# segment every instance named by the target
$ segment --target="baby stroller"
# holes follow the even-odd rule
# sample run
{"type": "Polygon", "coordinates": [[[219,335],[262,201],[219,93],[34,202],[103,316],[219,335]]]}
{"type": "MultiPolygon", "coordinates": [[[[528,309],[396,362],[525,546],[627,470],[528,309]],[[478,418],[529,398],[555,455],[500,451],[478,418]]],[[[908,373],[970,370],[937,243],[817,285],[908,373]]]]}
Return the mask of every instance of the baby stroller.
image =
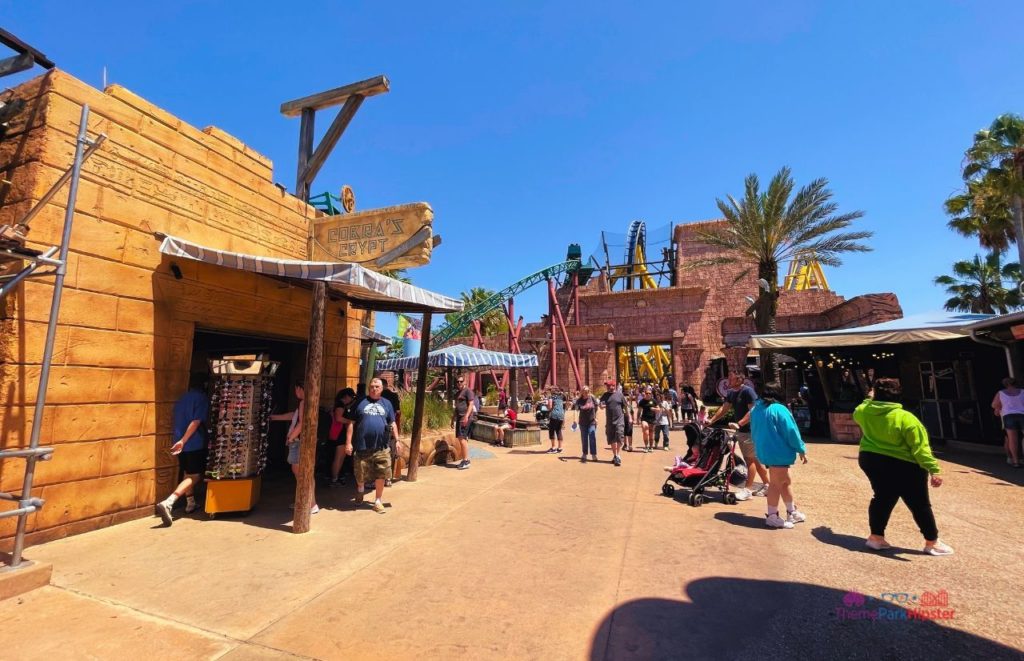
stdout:
{"type": "Polygon", "coordinates": [[[535,414],[535,419],[541,429],[548,429],[548,425],[550,416],[550,412],[546,403],[542,400],[538,405],[535,414]]]}
{"type": "Polygon", "coordinates": [[[688,467],[679,466],[672,469],[662,487],[663,496],[673,497],[675,492],[674,484],[690,490],[687,502],[694,507],[699,507],[706,499],[705,491],[710,488],[721,490],[724,502],[731,505],[737,502],[735,494],[730,491],[730,485],[746,480],[746,466],[735,454],[735,435],[728,430],[714,427],[701,427],[695,423],[690,423],[684,426],[688,441],[699,453],[696,465],[688,467]]]}

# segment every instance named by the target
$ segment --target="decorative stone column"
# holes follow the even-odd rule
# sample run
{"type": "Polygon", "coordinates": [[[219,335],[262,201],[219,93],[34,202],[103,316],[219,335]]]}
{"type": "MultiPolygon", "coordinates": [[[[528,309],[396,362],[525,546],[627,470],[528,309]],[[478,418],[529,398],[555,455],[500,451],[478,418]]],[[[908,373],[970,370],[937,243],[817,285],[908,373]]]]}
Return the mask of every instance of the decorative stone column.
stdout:
{"type": "Polygon", "coordinates": [[[726,358],[727,364],[730,371],[745,371],[747,358],[749,351],[748,347],[743,346],[738,347],[724,347],[723,352],[726,358]]]}

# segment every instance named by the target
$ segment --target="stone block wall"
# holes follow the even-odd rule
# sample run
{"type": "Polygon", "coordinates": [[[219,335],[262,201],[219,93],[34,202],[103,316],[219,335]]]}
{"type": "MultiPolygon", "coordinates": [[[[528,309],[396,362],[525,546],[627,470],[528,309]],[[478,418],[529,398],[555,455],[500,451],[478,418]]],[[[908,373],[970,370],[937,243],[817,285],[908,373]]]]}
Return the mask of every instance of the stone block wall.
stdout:
{"type": "MultiPolygon", "coordinates": [[[[0,175],[11,183],[0,187],[0,224],[17,222],[71,164],[82,104],[90,104],[89,136],[104,132],[110,137],[82,169],[41,441],[57,448],[52,461],[38,463],[35,494],[46,500],[45,508],[28,518],[29,542],[64,536],[151,513],[154,502],[171,491],[177,473],[176,460],[169,455],[172,405],[187,387],[193,332],[197,328],[304,341],[308,335],[310,292],[261,276],[162,256],[154,232],[178,236],[204,245],[258,255],[306,259],[309,221],[316,211],[273,185],[271,161],[217,128],[196,129],[118,85],[101,92],[57,70],[15,88],[14,94],[28,102],[0,145],[0,175]],[[171,273],[171,260],[180,268],[180,279],[171,273]]],[[[31,427],[53,280],[26,281],[0,308],[0,444],[7,448],[27,445],[31,427]]],[[[361,313],[335,301],[329,305],[324,392],[326,402],[340,384],[356,380],[361,313]]],[[[59,243],[68,191],[65,186],[31,223],[29,247],[42,248],[59,243]]],[[[18,491],[23,473],[23,460],[0,461],[0,491],[18,491]]],[[[9,543],[16,519],[0,519],[0,537],[9,543]]]]}

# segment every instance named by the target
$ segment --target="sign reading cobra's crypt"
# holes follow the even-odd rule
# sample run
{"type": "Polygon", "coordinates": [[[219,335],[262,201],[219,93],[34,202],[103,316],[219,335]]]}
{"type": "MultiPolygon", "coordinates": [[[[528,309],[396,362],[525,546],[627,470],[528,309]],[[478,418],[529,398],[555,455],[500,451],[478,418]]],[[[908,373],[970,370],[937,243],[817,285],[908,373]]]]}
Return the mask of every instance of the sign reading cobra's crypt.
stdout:
{"type": "Polygon", "coordinates": [[[432,230],[433,212],[429,204],[422,202],[412,203],[315,219],[313,227],[314,243],[312,259],[318,261],[337,261],[358,263],[371,268],[397,269],[428,265],[435,240],[432,230]]]}

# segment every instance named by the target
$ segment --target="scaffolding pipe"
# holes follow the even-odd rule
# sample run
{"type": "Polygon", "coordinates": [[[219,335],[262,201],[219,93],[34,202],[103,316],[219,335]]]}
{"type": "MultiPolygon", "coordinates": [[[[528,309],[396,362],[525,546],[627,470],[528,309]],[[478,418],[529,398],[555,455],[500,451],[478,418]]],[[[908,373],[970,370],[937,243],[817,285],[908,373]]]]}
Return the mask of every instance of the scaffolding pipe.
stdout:
{"type": "MultiPolygon", "coordinates": [[[[89,114],[89,105],[84,104],[82,110],[72,170],[59,255],[60,264],[56,268],[56,277],[36,399],[29,449],[38,450],[47,389],[64,281],[67,270],[67,260],[79,181],[83,162],[83,147],[88,145],[92,151],[102,142],[102,135],[90,144],[87,138],[87,125],[89,114]]],[[[15,568],[21,565],[27,521],[26,515],[37,510],[30,501],[36,463],[39,456],[31,455],[26,458],[25,478],[23,488],[22,510],[29,510],[19,515],[10,566],[15,568]]]]}

